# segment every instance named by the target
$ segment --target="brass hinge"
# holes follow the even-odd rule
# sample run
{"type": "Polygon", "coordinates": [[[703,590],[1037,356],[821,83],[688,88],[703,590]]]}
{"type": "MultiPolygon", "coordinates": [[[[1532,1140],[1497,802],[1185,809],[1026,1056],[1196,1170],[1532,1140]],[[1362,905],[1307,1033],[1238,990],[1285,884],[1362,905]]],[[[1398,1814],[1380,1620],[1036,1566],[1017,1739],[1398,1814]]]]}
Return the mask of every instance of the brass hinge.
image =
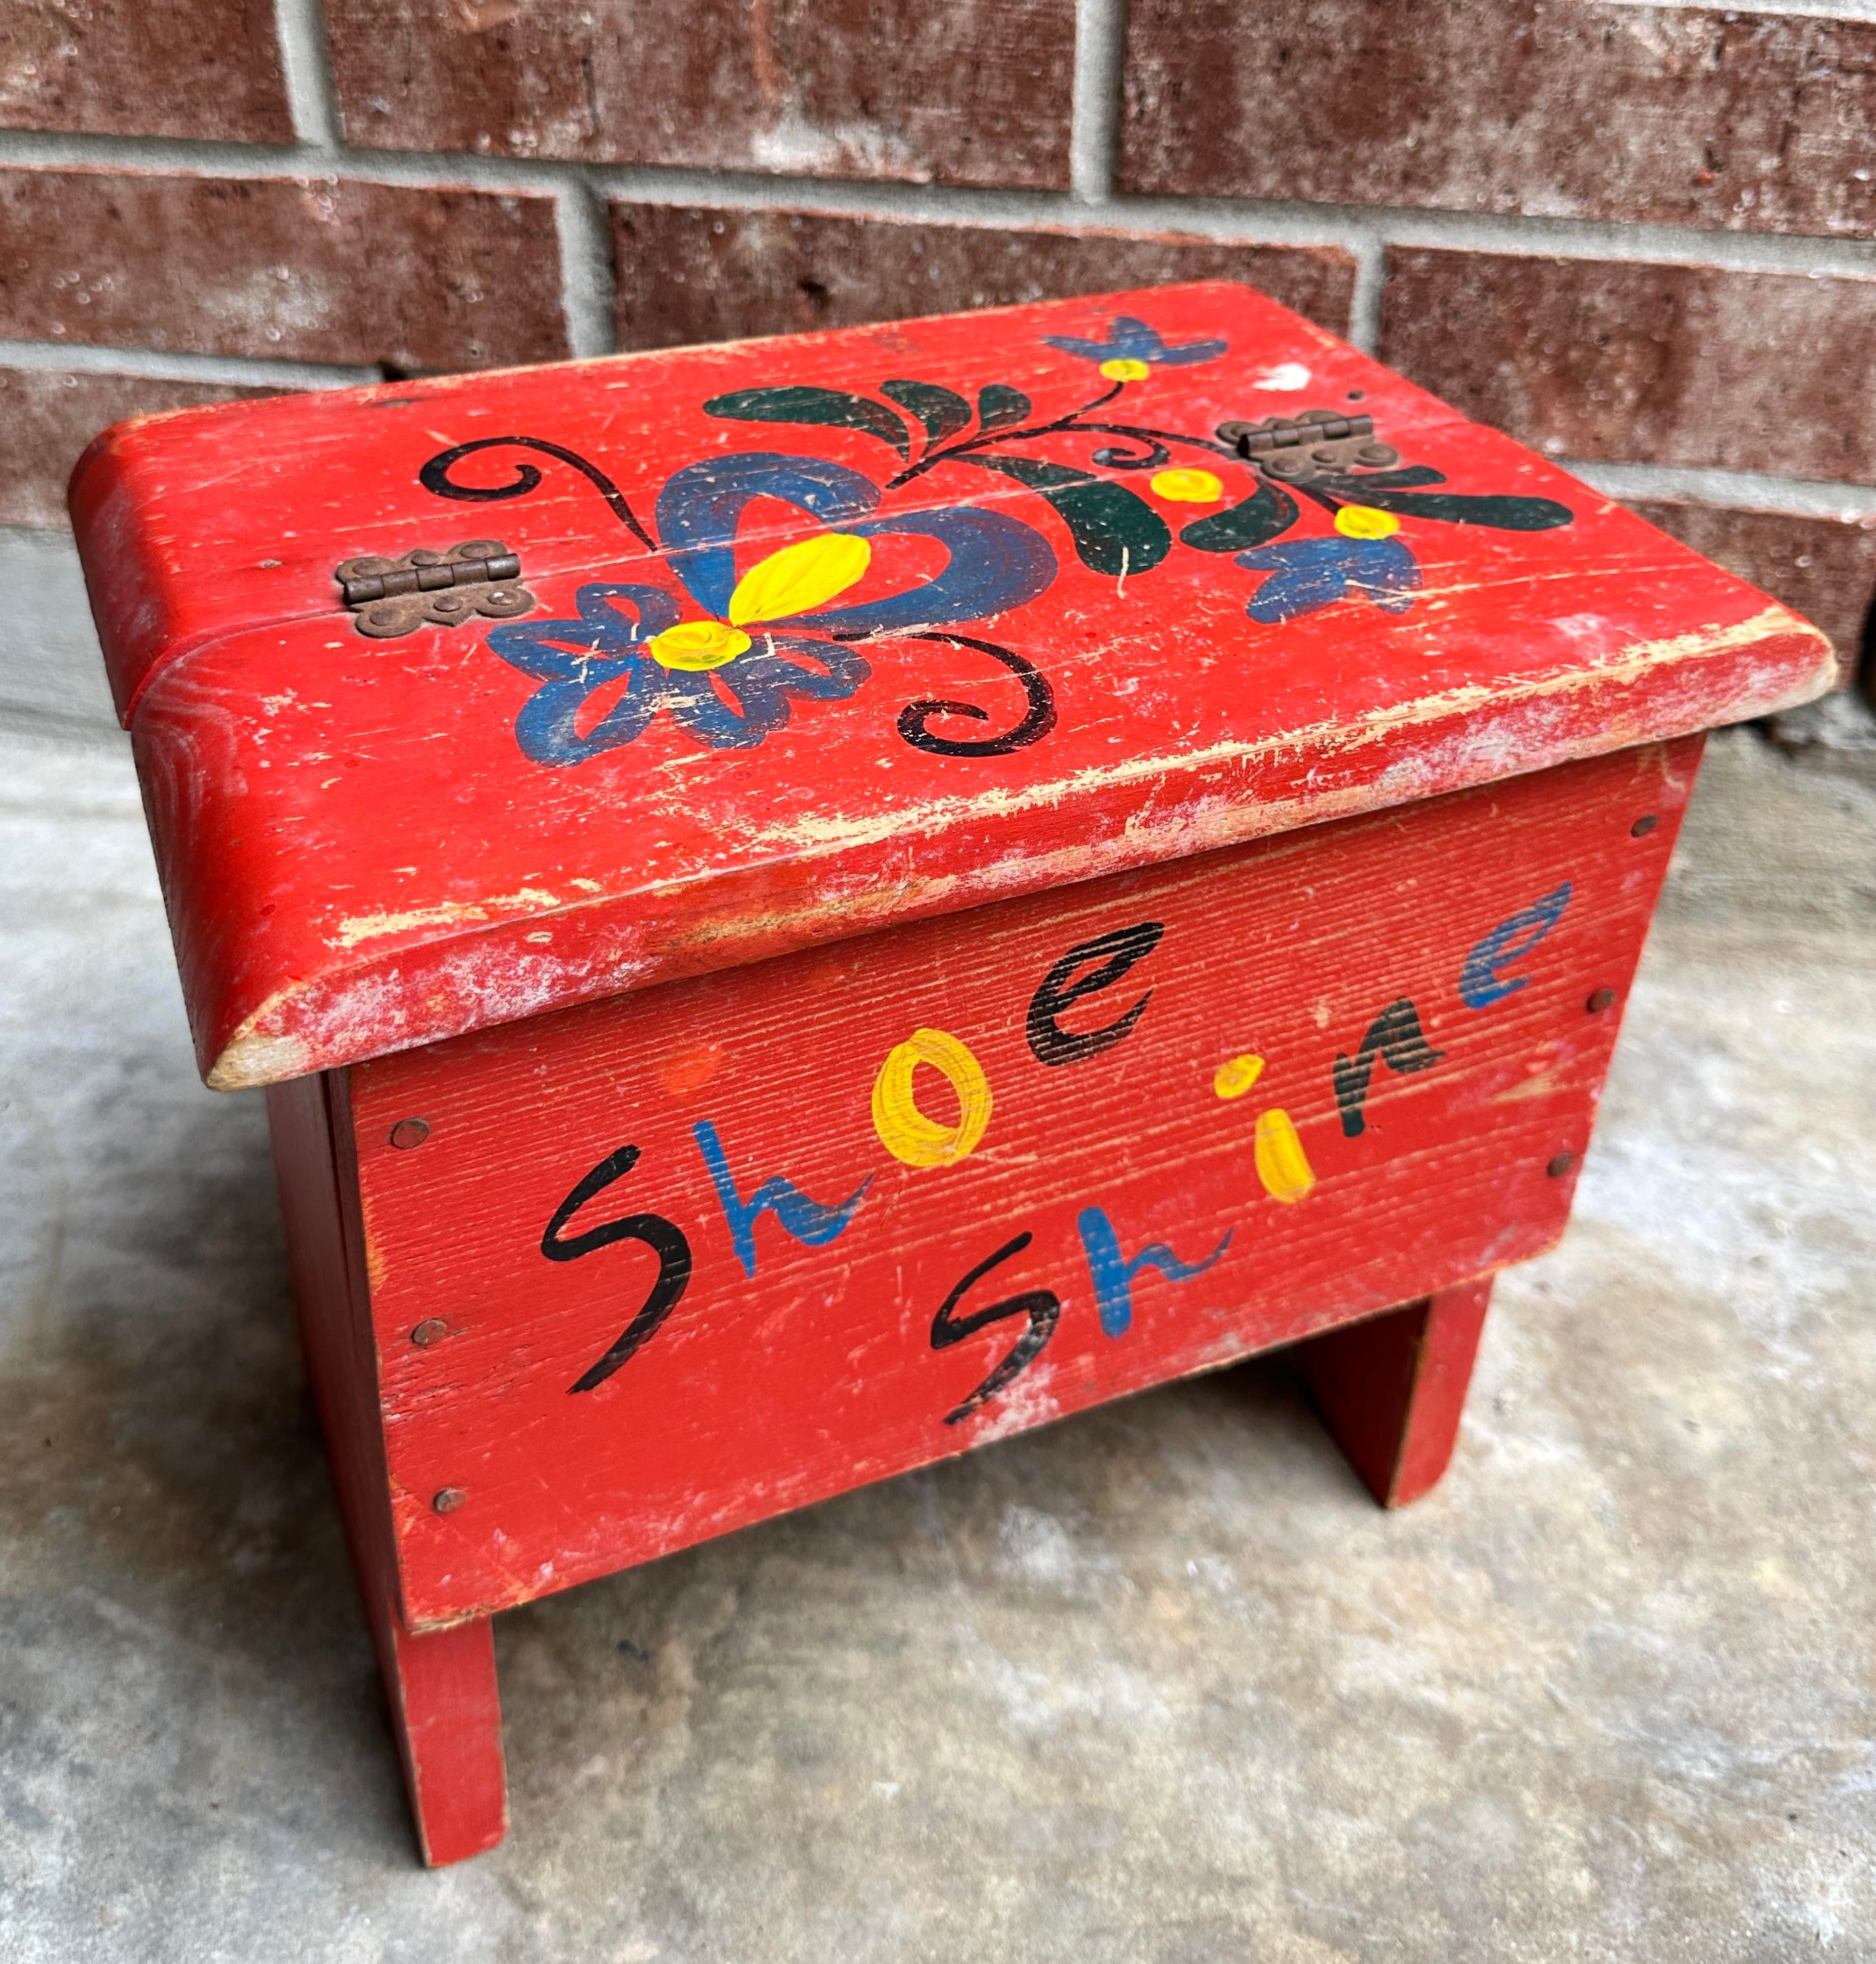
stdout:
{"type": "Polygon", "coordinates": [[[1268,475],[1288,483],[1300,484],[1317,477],[1359,468],[1384,469],[1400,461],[1398,451],[1375,438],[1372,416],[1346,416],[1326,410],[1308,409],[1290,419],[1273,417],[1256,423],[1231,420],[1217,426],[1217,436],[1268,475]]]}
{"type": "Polygon", "coordinates": [[[423,625],[453,626],[478,615],[508,618],[525,612],[534,605],[533,596],[519,585],[520,559],[499,541],[476,540],[441,551],[416,548],[397,560],[368,556],[348,560],[336,568],[334,574],[359,631],[374,638],[406,634],[423,625]]]}
{"type": "Polygon", "coordinates": [[[1250,459],[1275,449],[1373,435],[1374,425],[1371,416],[1344,416],[1326,412],[1310,411],[1293,419],[1272,419],[1256,425],[1235,420],[1220,425],[1217,432],[1220,440],[1234,444],[1240,455],[1250,459]]]}

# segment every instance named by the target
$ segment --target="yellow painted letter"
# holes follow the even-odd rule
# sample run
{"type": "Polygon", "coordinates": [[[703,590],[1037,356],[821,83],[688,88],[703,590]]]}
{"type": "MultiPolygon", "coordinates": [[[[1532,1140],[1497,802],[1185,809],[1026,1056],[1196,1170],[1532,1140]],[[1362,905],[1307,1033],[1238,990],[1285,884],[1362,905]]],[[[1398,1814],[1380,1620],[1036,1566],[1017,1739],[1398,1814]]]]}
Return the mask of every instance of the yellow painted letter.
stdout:
{"type": "Polygon", "coordinates": [[[1269,1108],[1259,1113],[1255,1140],[1255,1161],[1261,1181],[1272,1199],[1288,1205],[1300,1200],[1312,1188],[1316,1180],[1296,1128],[1288,1112],[1279,1108],[1269,1108]]]}
{"type": "Polygon", "coordinates": [[[967,1156],[982,1140],[991,1116],[992,1099],[989,1081],[971,1051],[959,1040],[943,1031],[922,1028],[888,1054],[876,1079],[872,1092],[872,1118],[880,1141],[895,1157],[910,1167],[928,1167],[952,1163],[967,1156]],[[914,1101],[913,1080],[916,1067],[927,1064],[945,1077],[959,1100],[960,1115],[955,1125],[942,1125],[922,1114],[914,1101]]]}

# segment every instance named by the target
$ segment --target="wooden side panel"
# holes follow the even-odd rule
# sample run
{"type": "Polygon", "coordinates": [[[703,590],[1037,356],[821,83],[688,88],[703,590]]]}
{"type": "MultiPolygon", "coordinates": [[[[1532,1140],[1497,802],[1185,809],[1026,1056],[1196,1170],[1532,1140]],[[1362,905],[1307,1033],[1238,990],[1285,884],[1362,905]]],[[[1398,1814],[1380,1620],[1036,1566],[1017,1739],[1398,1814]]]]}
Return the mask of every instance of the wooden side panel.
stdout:
{"type": "Polygon", "coordinates": [[[506,1831],[505,1783],[492,1629],[485,1618],[431,1634],[413,1634],[400,1613],[374,1343],[346,1228],[340,1161],[349,1158],[333,1126],[327,1080],[316,1077],[274,1087],[268,1092],[269,1119],[303,1342],[353,1559],[383,1681],[420,1848],[427,1863],[440,1866],[492,1847],[506,1831]]]}
{"type": "Polygon", "coordinates": [[[1698,739],[1628,753],[663,988],[358,1066],[349,1073],[404,1596],[415,1626],[522,1600],[1127,1392],[1437,1292],[1541,1250],[1560,1232],[1626,993],[1698,759],[1698,739]]]}
{"type": "Polygon", "coordinates": [[[378,1391],[377,1357],[369,1319],[348,1270],[336,1152],[325,1079],[315,1077],[270,1088],[267,1093],[269,1125],[302,1342],[357,1573],[366,1597],[395,1595],[396,1557],[378,1391]]]}

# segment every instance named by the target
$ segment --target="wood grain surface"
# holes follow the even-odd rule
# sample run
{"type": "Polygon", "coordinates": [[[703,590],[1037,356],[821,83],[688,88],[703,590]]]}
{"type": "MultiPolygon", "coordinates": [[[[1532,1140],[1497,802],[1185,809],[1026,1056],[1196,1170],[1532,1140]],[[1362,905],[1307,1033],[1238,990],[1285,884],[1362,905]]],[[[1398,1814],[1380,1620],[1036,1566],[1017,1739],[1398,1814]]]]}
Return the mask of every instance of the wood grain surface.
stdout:
{"type": "Polygon", "coordinates": [[[354,1133],[406,1618],[417,1629],[509,1605],[1124,1393],[1424,1296],[1538,1253],[1561,1231],[1627,987],[1698,759],[1693,740],[1625,753],[1433,801],[574,1009],[358,1066],[342,1078],[354,1133]]]}

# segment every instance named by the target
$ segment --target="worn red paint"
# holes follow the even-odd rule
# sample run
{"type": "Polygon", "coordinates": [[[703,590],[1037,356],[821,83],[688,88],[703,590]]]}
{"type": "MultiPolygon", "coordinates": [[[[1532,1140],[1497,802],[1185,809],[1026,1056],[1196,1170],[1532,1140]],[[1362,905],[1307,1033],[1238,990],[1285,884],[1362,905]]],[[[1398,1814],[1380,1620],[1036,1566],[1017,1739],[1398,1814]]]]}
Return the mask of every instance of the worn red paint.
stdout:
{"type": "MultiPolygon", "coordinates": [[[[851,942],[835,984],[809,992],[810,954],[675,984],[369,1062],[348,1073],[404,1612],[418,1629],[504,1606],[1156,1382],[1371,1313],[1540,1252],[1563,1229],[1573,1182],[1547,1175],[1554,1154],[1585,1149],[1618,1019],[1584,1007],[1595,986],[1627,987],[1695,765],[1685,739],[1450,796],[1400,821],[1382,814],[851,942]],[[982,1142],[954,1164],[901,1164],[875,1131],[869,1094],[887,1054],[919,1028],[944,1030],[977,1060],[993,1097],[982,1142]],[[596,1388],[569,1392],[631,1321],[660,1271],[654,1250],[633,1237],[564,1260],[543,1256],[543,1231],[590,1169],[627,1145],[636,1161],[566,1220],[564,1237],[647,1210],[675,1224],[688,1244],[688,1286],[653,1334],[596,1388]],[[1060,1322],[1035,1360],[965,1421],[946,1423],[1024,1328],[1019,1317],[935,1350],[933,1315],[966,1271],[1021,1234],[1032,1241],[968,1292],[959,1313],[1043,1287],[1061,1301],[1060,1322]],[[1101,1031],[1146,1008],[1111,1046],[1053,1064],[1040,1061],[1027,1026],[1038,987],[1064,954],[1146,922],[1162,930],[1142,958],[1058,1014],[1068,1032],[1101,1031]],[[1183,1282],[1141,1272],[1123,1335],[1106,1334],[1077,1218],[1099,1207],[1130,1256],[1153,1242],[1196,1260],[1233,1237],[1214,1266],[1183,1282]],[[707,1125],[742,1200],[778,1175],[823,1205],[867,1189],[845,1227],[819,1246],[800,1240],[770,1211],[750,1224],[747,1274],[697,1133],[707,1125]],[[1357,1136],[1347,1135],[1334,1068],[1387,1004],[1411,1000],[1438,1064],[1409,1073],[1374,1065],[1357,1136]],[[1460,994],[1467,954],[1502,921],[1567,882],[1571,894],[1554,927],[1502,972],[1520,987],[1475,1009],[1460,994]],[[1273,1199],[1255,1165],[1259,1114],[1288,1112],[1315,1181],[1296,1205],[1273,1199]],[[707,1037],[726,1060],[720,1078],[685,1096],[662,1081],[670,1046],[707,1037]],[[1214,1088],[1219,1063],[1247,1051],[1265,1059],[1254,1087],[1227,1101],[1214,1088]],[[391,1129],[414,1111],[432,1128],[421,1150],[396,1150],[391,1129]],[[418,1347],[409,1331],[446,1302],[453,1334],[418,1347]],[[444,1487],[467,1496],[446,1517],[431,1502],[444,1487]],[[1642,810],[1664,821],[1639,841],[1629,828],[1642,810]]],[[[915,1080],[919,1109],[948,1125],[960,1104],[935,1069],[915,1080]]]]}
{"type": "MultiPolygon", "coordinates": [[[[1515,446],[1464,420],[1320,330],[1239,287],[1201,285],[900,326],[185,412],[123,426],[95,444],[74,479],[73,512],[114,684],[143,772],[201,1064],[218,1084],[261,1083],[678,976],[1154,861],[1765,711],[1817,692],[1830,667],[1814,629],[1515,446]],[[936,696],[1016,714],[1016,684],[970,650],[901,637],[869,647],[874,680],[848,700],[813,704],[747,758],[714,759],[669,722],[573,770],[541,769],[518,748],[514,725],[531,684],[485,648],[487,623],[374,643],[339,610],[332,571],[342,560],[493,534],[517,550],[539,615],[569,616],[583,582],[671,579],[576,470],[534,452],[492,451],[460,472],[487,488],[538,467],[540,489],[507,502],[452,503],[424,492],[421,469],[450,446],[517,432],[542,435],[601,465],[647,524],[673,473],[697,461],[757,448],[825,458],[881,478],[900,461],[865,432],[726,422],[701,406],[724,392],[771,384],[863,388],[909,374],[973,397],[986,380],[1020,387],[1041,417],[1071,411],[1106,385],[1091,364],[1044,345],[1043,337],[1099,336],[1131,312],[1175,345],[1223,339],[1222,356],[1128,383],[1128,416],[1193,432],[1316,405],[1366,413],[1409,463],[1443,472],[1453,490],[1555,498],[1574,514],[1567,527],[1527,535],[1451,525],[1415,528],[1425,597],[1398,617],[1351,603],[1275,629],[1246,621],[1252,580],[1223,557],[1177,548],[1150,576],[1112,577],[1082,566],[1049,505],[1006,477],[947,465],[883,496],[882,515],[967,505],[1015,514],[1050,541],[1058,569],[1045,592],[983,630],[1045,669],[1059,708],[1050,740],[1012,757],[967,762],[910,749],[893,734],[903,704],[936,696]]],[[[771,502],[745,525],[740,561],[826,527],[771,502]]],[[[1140,479],[1094,462],[1102,437],[1024,447],[1111,482],[1140,479]]],[[[1252,482],[1248,467],[1217,463],[1229,497],[1252,482]]],[[[1146,496],[1169,521],[1204,515],[1146,496]]]]}
{"type": "Polygon", "coordinates": [[[266,1083],[310,1369],[428,1858],[449,1861],[492,1844],[504,1825],[490,1612],[1166,1378],[1297,1340],[1324,1411],[1376,1494],[1397,1503],[1429,1487],[1449,1456],[1493,1272],[1560,1233],[1630,980],[1708,725],[1796,702],[1829,685],[1830,650],[1797,617],[1305,323],[1239,287],[1204,284],[830,335],[184,413],[107,433],[77,473],[72,505],[117,698],[131,727],[201,1062],[214,1084],[266,1083]],[[476,541],[519,556],[489,616],[368,638],[339,603],[335,566],[476,541]],[[1277,416],[1290,426],[1277,462],[1246,462],[1215,431],[1277,416]]]}

